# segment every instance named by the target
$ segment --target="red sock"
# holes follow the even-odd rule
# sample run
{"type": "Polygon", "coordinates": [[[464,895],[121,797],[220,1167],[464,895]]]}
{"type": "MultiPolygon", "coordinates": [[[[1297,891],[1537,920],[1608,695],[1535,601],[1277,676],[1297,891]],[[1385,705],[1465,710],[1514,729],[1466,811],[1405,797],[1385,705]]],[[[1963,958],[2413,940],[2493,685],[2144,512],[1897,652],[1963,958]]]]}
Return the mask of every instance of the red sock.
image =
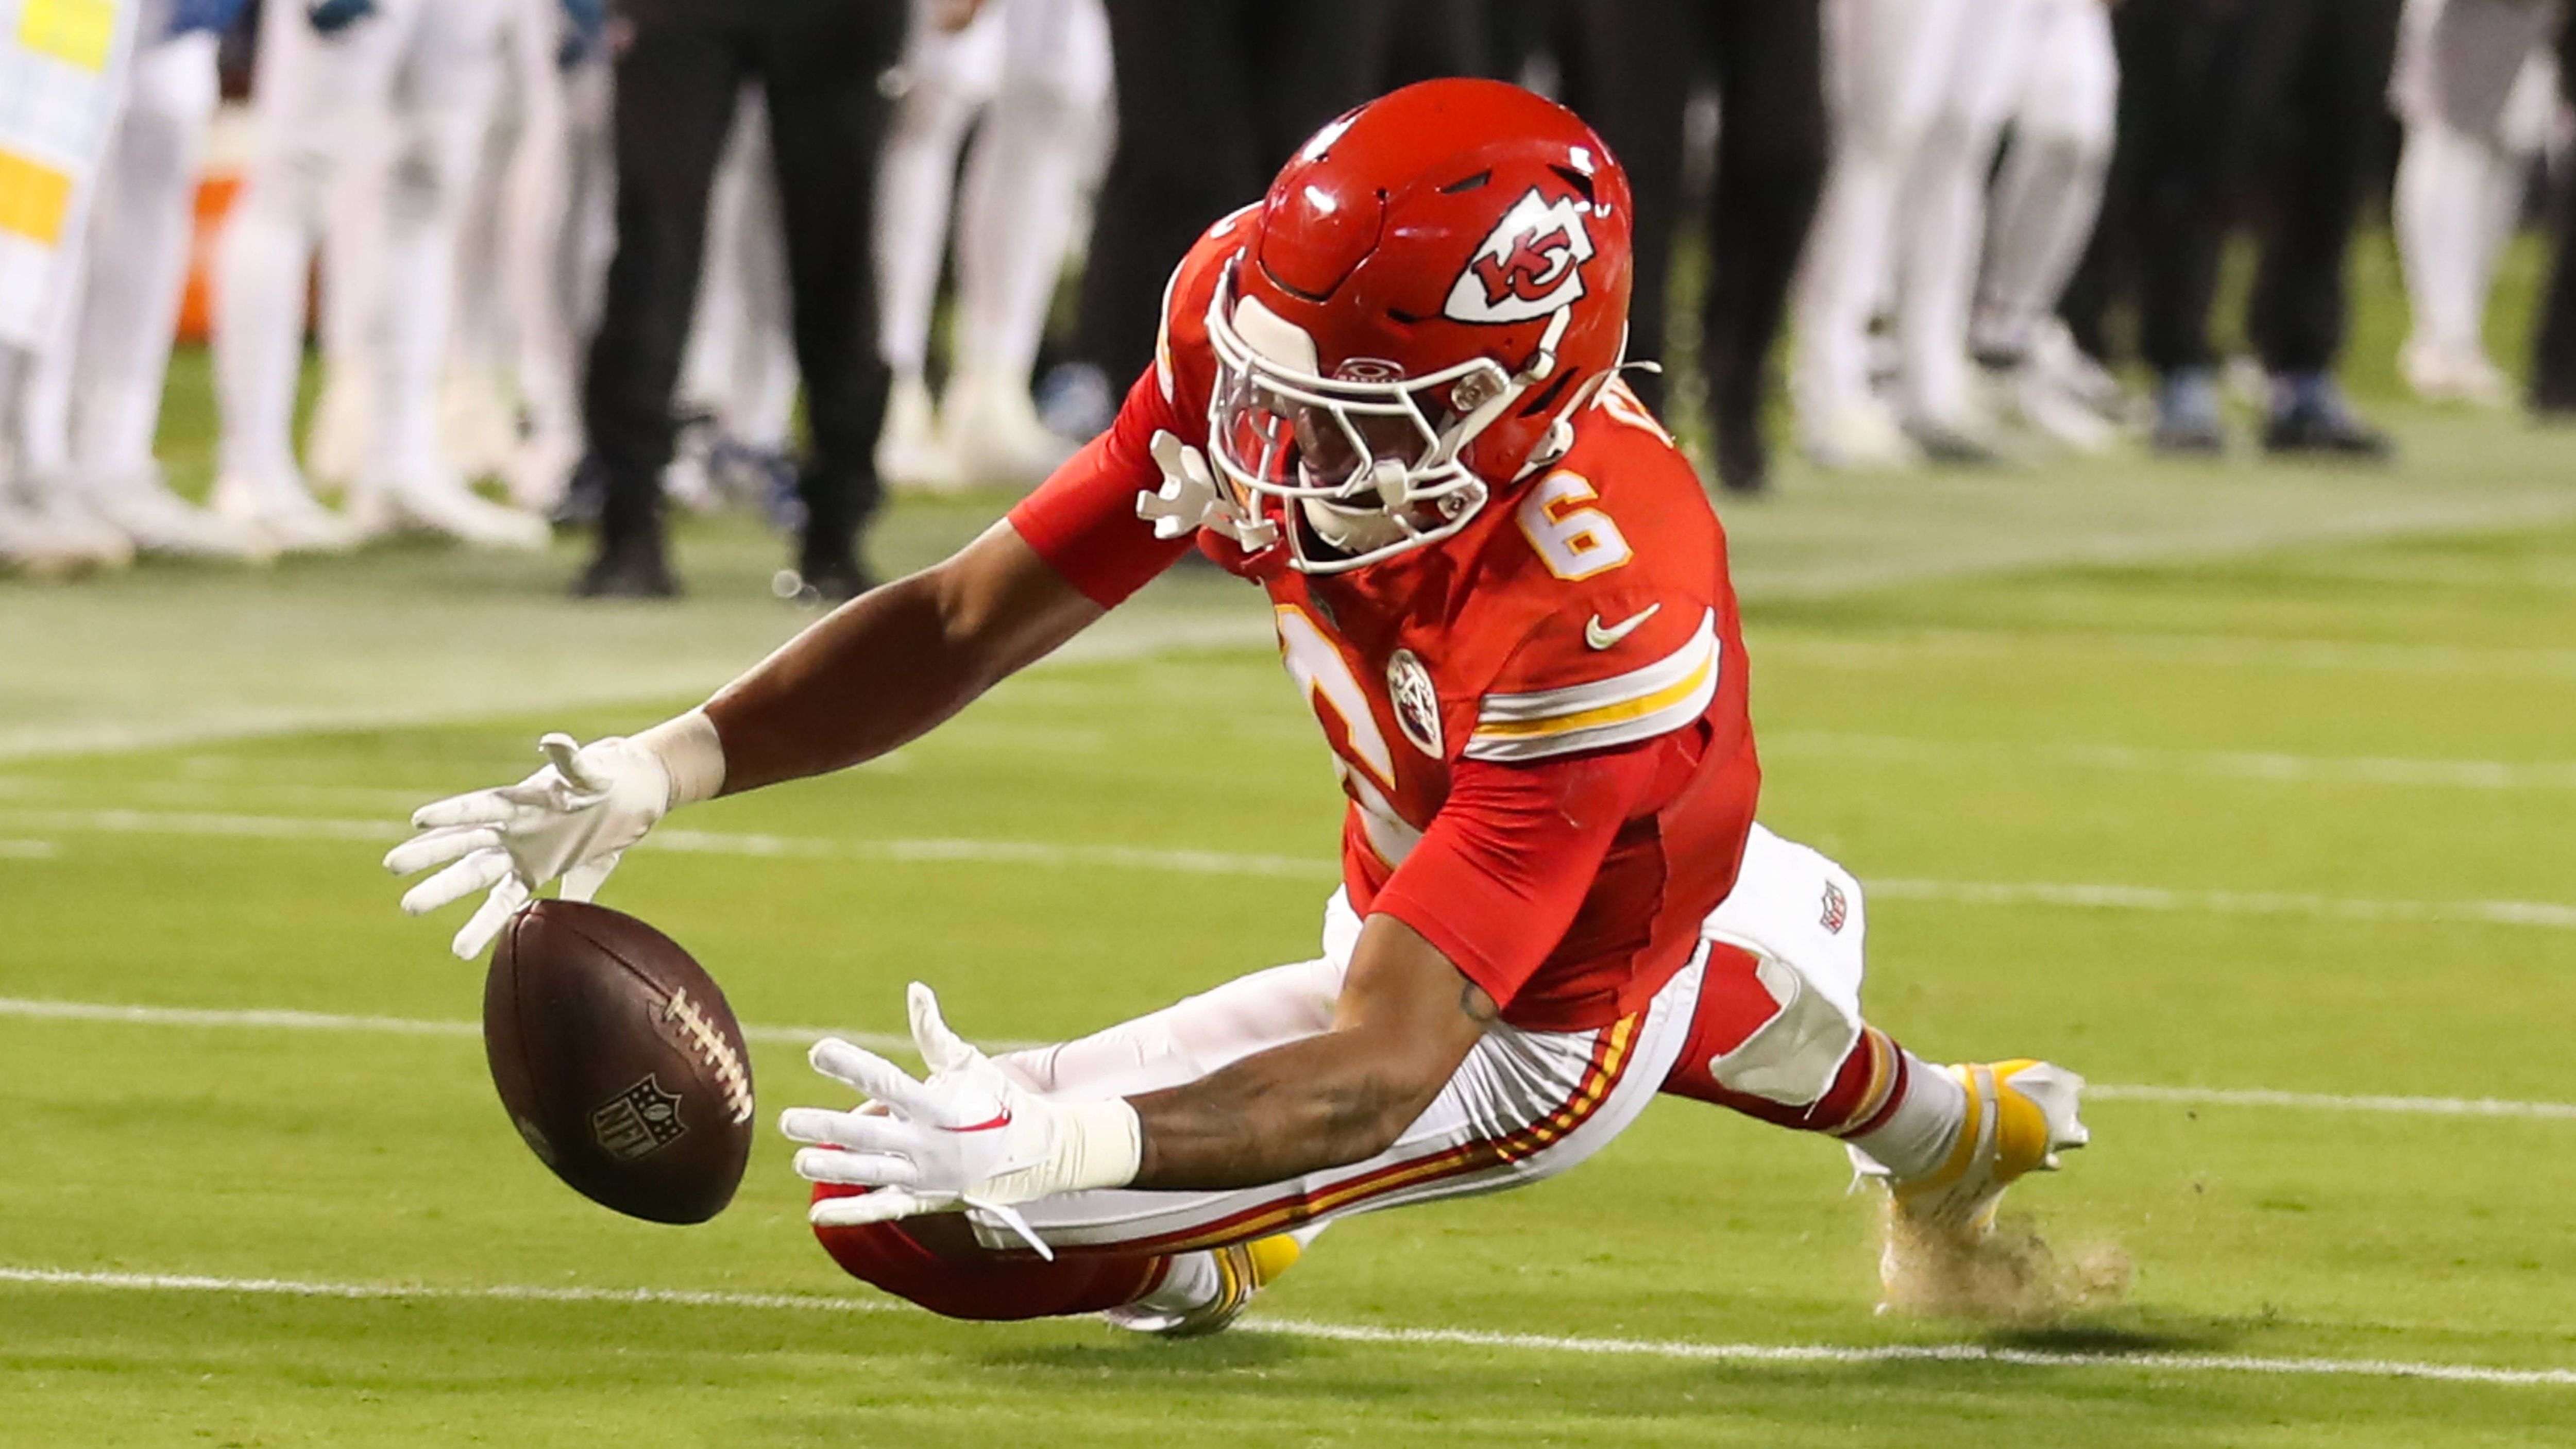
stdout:
{"type": "Polygon", "coordinates": [[[1717,1082],[1710,1068],[1714,1060],[1736,1049],[1779,1013],[1779,1004],[1758,978],[1756,958],[1739,948],[1712,943],[1688,1043],[1662,1091],[1718,1105],[1776,1125],[1846,1137],[1868,1131],[1889,1114],[1906,1093],[1908,1055],[1876,1028],[1864,1028],[1823,1095],[1811,1104],[1795,1106],[1732,1090],[1717,1082]]]}
{"type": "MultiPolygon", "coordinates": [[[[1052,1262],[1024,1253],[998,1253],[973,1246],[970,1234],[934,1229],[930,1220],[816,1228],[816,1237],[848,1274],[945,1317],[975,1320],[1013,1320],[1092,1313],[1126,1305],[1145,1295],[1161,1280],[1167,1259],[1157,1254],[1062,1253],[1052,1262]]],[[[818,1184],[815,1200],[854,1195],[866,1189],[818,1184]]]]}

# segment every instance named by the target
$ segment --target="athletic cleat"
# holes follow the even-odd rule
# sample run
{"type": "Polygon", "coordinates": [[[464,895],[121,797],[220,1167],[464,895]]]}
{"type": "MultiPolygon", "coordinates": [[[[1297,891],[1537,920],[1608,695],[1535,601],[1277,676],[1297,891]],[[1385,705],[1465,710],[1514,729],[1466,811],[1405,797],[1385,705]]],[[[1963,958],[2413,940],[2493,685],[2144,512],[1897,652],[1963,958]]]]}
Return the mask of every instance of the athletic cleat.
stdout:
{"type": "Polygon", "coordinates": [[[1811,461],[1823,469],[1842,472],[1899,471],[1921,467],[1925,461],[1922,452],[1885,406],[1871,402],[1845,408],[1803,434],[1802,446],[1811,461]]]}
{"type": "Polygon", "coordinates": [[[384,534],[407,528],[441,534],[470,545],[501,549],[544,550],[552,534],[543,516],[483,499],[453,474],[418,474],[400,479],[384,481],[355,491],[351,513],[368,534],[384,534]]]}
{"type": "Polygon", "coordinates": [[[138,552],[167,556],[265,563],[275,556],[276,549],[257,529],[184,500],[169,490],[156,467],[93,479],[83,498],[92,512],[125,534],[138,552]]]}
{"type": "Polygon", "coordinates": [[[270,552],[332,554],[349,552],[363,542],[363,531],[347,517],[327,509],[313,498],[300,479],[288,477],[260,482],[242,474],[220,477],[209,500],[213,513],[256,536],[270,552]]]}
{"type": "Polygon", "coordinates": [[[1258,1292],[1291,1268],[1302,1254],[1302,1246],[1293,1235],[1279,1234],[1245,1243],[1231,1244],[1211,1251],[1218,1279],[1216,1296],[1200,1306],[1178,1311],[1148,1309],[1142,1303],[1108,1311],[1103,1316],[1116,1328],[1168,1338],[1202,1337],[1222,1331],[1241,1315],[1258,1292]]]}
{"type": "Polygon", "coordinates": [[[2030,1172],[2057,1170],[2060,1152],[2085,1145],[2090,1134],[2078,1117],[2083,1078],[2049,1063],[2020,1059],[1988,1064],[1953,1065],[1945,1069],[1966,1091],[1966,1114],[1957,1144],[1947,1162],[1929,1175],[1900,1181],[1856,1146],[1849,1151],[1858,1173],[1885,1183],[1889,1194],[1887,1234],[1880,1265],[1886,1308],[1985,1317],[2025,1317],[2045,1300],[2044,1251],[2038,1244],[1996,1247],[1995,1220],[2002,1196],[2013,1183],[2030,1172]]]}
{"type": "Polygon", "coordinates": [[[966,486],[958,459],[940,431],[934,402],[920,378],[898,378],[890,388],[885,418],[874,458],[878,474],[891,486],[934,493],[956,492],[966,486]]]}

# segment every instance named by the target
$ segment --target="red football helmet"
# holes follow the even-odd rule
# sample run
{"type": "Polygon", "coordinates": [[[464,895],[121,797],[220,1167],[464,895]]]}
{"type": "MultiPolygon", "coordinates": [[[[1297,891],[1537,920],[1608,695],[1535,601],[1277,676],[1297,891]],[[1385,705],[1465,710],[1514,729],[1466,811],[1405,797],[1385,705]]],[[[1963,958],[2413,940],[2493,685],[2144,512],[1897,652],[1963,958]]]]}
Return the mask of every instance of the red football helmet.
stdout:
{"type": "Polygon", "coordinates": [[[1566,109],[1511,84],[1451,78],[1410,85],[1337,118],[1308,140],[1241,224],[1244,242],[1217,287],[1207,319],[1218,371],[1210,403],[1210,458],[1247,508],[1279,525],[1290,566],[1311,573],[1343,572],[1456,534],[1493,494],[1563,454],[1573,417],[1615,373],[1624,349],[1631,282],[1630,194],[1623,172],[1593,131],[1566,109]]]}

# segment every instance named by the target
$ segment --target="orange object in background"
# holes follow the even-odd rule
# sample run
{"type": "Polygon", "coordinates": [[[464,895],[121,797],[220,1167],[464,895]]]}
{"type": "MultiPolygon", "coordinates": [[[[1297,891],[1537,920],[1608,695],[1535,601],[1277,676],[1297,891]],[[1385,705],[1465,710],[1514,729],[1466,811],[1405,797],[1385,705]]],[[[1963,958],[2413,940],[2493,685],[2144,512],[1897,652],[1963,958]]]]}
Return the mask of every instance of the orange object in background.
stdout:
{"type": "Polygon", "coordinates": [[[243,184],[252,133],[248,106],[234,100],[220,106],[209,127],[193,209],[194,223],[188,271],[177,332],[182,344],[203,344],[211,334],[216,245],[243,184]]]}
{"type": "Polygon", "coordinates": [[[194,220],[189,266],[178,325],[178,338],[182,343],[203,344],[211,331],[216,246],[224,223],[242,184],[238,170],[208,170],[200,179],[195,195],[194,220]]]}

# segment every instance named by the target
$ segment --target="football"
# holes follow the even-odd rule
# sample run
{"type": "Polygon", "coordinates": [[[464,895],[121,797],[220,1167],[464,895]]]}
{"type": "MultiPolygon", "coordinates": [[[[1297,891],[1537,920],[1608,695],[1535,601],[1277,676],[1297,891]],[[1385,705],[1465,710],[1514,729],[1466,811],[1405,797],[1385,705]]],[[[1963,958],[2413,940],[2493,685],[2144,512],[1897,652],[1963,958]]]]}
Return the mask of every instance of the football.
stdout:
{"type": "Polygon", "coordinates": [[[499,939],[486,982],[483,1027],[491,1075],[513,1123],[530,1148],[565,1183],[604,1207],[648,1221],[686,1225],[711,1219],[731,1201],[745,1171],[753,1133],[754,1099],[750,1065],[739,1025],[716,983],[683,948],[641,920],[597,905],[546,899],[515,916],[499,939]]]}

